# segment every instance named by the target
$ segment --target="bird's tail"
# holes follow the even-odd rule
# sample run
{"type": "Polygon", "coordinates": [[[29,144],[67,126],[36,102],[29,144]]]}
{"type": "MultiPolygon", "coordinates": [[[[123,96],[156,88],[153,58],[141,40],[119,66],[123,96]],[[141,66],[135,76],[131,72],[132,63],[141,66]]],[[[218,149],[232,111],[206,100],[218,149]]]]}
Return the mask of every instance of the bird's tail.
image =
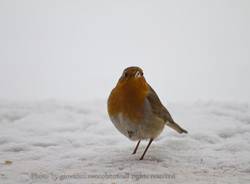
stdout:
{"type": "Polygon", "coordinates": [[[177,131],[177,132],[181,134],[182,133],[188,133],[185,129],[181,128],[178,124],[173,121],[171,122],[167,122],[167,124],[166,125],[177,131]]]}

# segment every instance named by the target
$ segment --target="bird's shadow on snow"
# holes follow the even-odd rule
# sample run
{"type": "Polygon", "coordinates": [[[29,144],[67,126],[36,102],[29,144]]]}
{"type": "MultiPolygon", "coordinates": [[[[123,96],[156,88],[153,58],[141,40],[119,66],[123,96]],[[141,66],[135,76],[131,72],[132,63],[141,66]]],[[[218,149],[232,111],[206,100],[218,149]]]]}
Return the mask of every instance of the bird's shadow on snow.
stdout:
{"type": "MultiPolygon", "coordinates": [[[[109,169],[109,168],[112,169],[116,168],[121,171],[126,170],[124,171],[137,170],[147,169],[150,171],[164,167],[165,168],[169,168],[169,165],[172,165],[179,162],[179,158],[172,153],[170,152],[175,152],[174,150],[175,148],[167,148],[167,145],[163,144],[156,144],[151,147],[150,148],[142,161],[140,158],[143,153],[145,148],[146,148],[146,144],[143,145],[140,145],[140,146],[136,154],[132,154],[133,148],[133,146],[128,147],[128,146],[118,149],[114,147],[110,150],[109,149],[109,153],[105,153],[97,156],[97,160],[93,161],[93,163],[98,163],[99,166],[102,167],[109,169]],[[167,151],[165,150],[170,149],[167,151]]],[[[185,151],[183,148],[182,152],[185,151]]]]}

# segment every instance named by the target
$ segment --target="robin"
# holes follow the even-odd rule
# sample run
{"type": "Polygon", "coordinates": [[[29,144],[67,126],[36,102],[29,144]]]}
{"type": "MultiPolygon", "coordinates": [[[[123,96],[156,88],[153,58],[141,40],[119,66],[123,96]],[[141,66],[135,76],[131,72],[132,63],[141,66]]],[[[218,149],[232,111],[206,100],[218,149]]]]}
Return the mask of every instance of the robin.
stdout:
{"type": "Polygon", "coordinates": [[[142,161],[146,153],[153,140],[159,136],[163,130],[166,125],[177,131],[179,133],[187,133],[187,131],[179,126],[173,119],[168,111],[162,104],[159,98],[156,93],[153,89],[146,81],[143,75],[143,70],[138,67],[127,67],[123,72],[116,86],[112,91],[108,99],[108,113],[110,118],[114,125],[120,132],[131,140],[138,141],[134,150],[132,154],[136,153],[139,146],[141,140],[150,140],[144,152],[140,158],[142,161]]]}

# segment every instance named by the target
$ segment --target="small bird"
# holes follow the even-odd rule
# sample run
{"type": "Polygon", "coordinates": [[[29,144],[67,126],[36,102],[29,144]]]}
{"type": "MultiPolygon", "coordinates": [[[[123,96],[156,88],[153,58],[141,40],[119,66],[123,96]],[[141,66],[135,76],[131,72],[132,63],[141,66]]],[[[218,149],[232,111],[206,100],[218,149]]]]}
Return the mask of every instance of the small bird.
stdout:
{"type": "Polygon", "coordinates": [[[156,93],[153,89],[146,81],[144,77],[142,68],[135,67],[129,67],[124,70],[117,84],[111,93],[108,99],[108,113],[110,118],[114,125],[120,132],[131,140],[138,141],[134,150],[132,154],[136,153],[139,146],[141,140],[150,140],[144,152],[140,158],[142,161],[146,153],[153,140],[159,136],[163,130],[165,125],[166,125],[177,131],[179,133],[187,133],[187,131],[179,126],[173,119],[168,111],[162,104],[159,98],[156,93]]]}

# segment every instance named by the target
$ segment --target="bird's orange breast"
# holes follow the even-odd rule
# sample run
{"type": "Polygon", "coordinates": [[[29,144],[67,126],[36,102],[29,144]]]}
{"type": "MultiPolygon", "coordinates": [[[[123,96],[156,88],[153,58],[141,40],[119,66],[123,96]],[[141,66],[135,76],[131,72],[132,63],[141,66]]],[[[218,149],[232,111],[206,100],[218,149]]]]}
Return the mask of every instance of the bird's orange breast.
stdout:
{"type": "Polygon", "coordinates": [[[149,88],[144,78],[140,78],[142,79],[131,79],[127,81],[119,81],[115,88],[112,91],[109,97],[108,102],[108,112],[110,116],[116,116],[121,113],[122,113],[122,115],[130,119],[132,122],[137,123],[144,117],[144,109],[145,99],[149,90],[149,88]]]}

